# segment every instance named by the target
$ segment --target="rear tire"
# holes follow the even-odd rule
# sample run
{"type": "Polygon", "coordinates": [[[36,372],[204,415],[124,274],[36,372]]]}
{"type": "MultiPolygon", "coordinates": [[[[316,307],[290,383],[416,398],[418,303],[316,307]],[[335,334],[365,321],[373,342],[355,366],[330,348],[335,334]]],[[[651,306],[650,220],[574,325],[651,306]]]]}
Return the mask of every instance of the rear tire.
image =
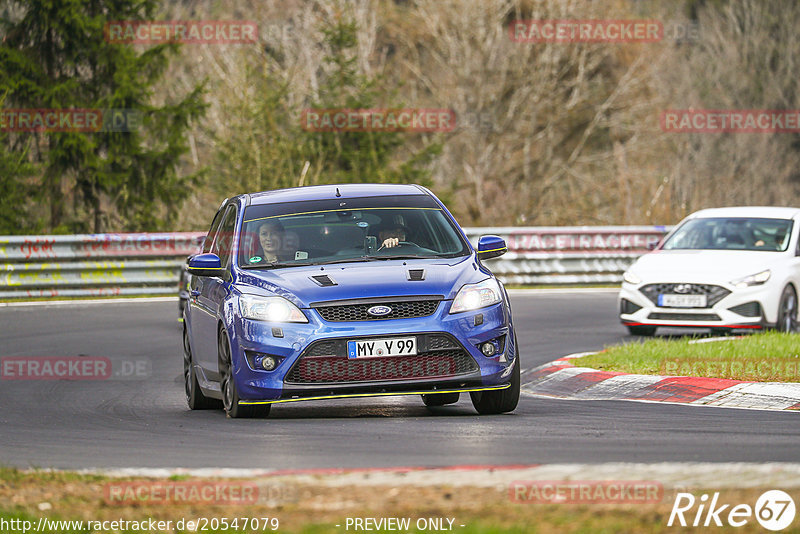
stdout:
{"type": "Polygon", "coordinates": [[[427,394],[420,395],[426,407],[437,407],[457,403],[461,393],[455,392],[453,393],[427,394]]]}
{"type": "Polygon", "coordinates": [[[185,391],[188,407],[192,410],[205,410],[221,407],[220,402],[206,397],[200,388],[197,378],[186,328],[183,328],[183,343],[184,349],[183,364],[185,391]]]}
{"type": "Polygon", "coordinates": [[[520,394],[520,365],[518,353],[514,363],[514,367],[511,378],[511,386],[503,390],[470,392],[470,396],[474,407],[480,415],[491,415],[509,412],[513,411],[517,406],[520,394]]]}
{"type": "Polygon", "coordinates": [[[639,336],[650,337],[654,335],[658,327],[652,326],[644,326],[640,325],[638,326],[634,326],[628,325],[627,328],[631,336],[632,335],[639,336]]]}
{"type": "Polygon", "coordinates": [[[269,413],[271,408],[271,404],[261,405],[249,405],[241,403],[236,385],[230,347],[227,334],[224,328],[220,327],[218,335],[218,363],[221,380],[220,384],[222,396],[222,401],[223,407],[228,417],[233,418],[245,418],[266,417],[269,413]]]}
{"type": "Polygon", "coordinates": [[[791,285],[786,285],[781,296],[778,313],[778,320],[776,326],[777,330],[783,332],[798,332],[798,300],[797,295],[794,289],[791,285]]]}

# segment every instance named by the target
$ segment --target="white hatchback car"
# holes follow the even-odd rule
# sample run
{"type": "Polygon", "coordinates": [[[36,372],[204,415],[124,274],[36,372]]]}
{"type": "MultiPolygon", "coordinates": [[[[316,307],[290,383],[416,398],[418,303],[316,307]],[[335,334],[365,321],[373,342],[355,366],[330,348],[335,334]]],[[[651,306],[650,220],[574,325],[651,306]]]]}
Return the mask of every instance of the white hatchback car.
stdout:
{"type": "Polygon", "coordinates": [[[641,257],[625,272],[619,298],[620,319],[633,335],[653,335],[658,327],[678,327],[709,328],[718,332],[740,329],[776,328],[782,331],[798,331],[798,295],[800,288],[800,208],[758,207],[731,207],[702,210],[687,217],[668,234],[654,251],[641,257]]]}

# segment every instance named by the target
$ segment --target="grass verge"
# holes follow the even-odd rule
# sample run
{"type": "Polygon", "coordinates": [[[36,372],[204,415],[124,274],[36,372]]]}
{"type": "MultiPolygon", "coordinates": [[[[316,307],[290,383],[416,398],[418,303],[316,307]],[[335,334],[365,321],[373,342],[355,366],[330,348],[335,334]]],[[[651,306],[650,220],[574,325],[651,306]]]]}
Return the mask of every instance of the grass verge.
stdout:
{"type": "Polygon", "coordinates": [[[765,332],[737,338],[724,338],[720,340],[705,340],[691,337],[676,339],[653,338],[645,341],[608,346],[602,352],[575,360],[574,364],[602,370],[638,374],[678,376],[695,376],[766,382],[800,382],[800,336],[796,334],[765,332]]]}
{"type": "MultiPolygon", "coordinates": [[[[117,528],[116,532],[155,532],[174,533],[195,531],[236,533],[253,532],[273,532],[311,534],[343,533],[357,531],[352,527],[346,528],[347,518],[410,518],[412,527],[402,532],[432,532],[431,527],[425,530],[414,528],[418,518],[433,519],[454,520],[450,532],[463,534],[516,533],[552,534],[561,533],[673,532],[676,527],[666,527],[677,490],[666,489],[660,502],[645,504],[539,504],[511,502],[508,487],[395,486],[357,485],[324,485],[288,478],[234,480],[230,479],[180,479],[191,484],[211,483],[244,484],[256,482],[268,498],[247,505],[182,503],[158,504],[139,502],[109,503],[109,484],[144,484],[163,483],[172,479],[109,478],[68,473],[24,472],[13,469],[0,469],[0,524],[6,520],[5,534],[23,530],[6,528],[11,520],[30,521],[34,528],[42,517],[51,521],[84,521],[82,525],[63,525],[47,532],[71,533],[108,532],[112,530],[91,530],[87,521],[172,521],[170,529],[156,530],[117,528]],[[278,518],[278,528],[227,528],[190,529],[177,527],[178,521],[202,519],[236,518],[278,518]]],[[[763,489],[750,488],[723,491],[726,502],[755,503],[763,489]]],[[[758,523],[752,521],[736,532],[758,532],[758,523]]],[[[798,527],[783,532],[799,532],[798,527]]]]}

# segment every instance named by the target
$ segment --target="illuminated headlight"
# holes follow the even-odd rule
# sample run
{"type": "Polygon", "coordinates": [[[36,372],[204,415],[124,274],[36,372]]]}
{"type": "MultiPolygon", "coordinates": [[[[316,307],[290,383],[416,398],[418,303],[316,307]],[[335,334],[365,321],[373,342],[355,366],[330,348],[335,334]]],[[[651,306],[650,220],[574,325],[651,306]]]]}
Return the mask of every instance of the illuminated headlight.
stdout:
{"type": "Polygon", "coordinates": [[[737,288],[744,288],[763,284],[768,281],[771,275],[771,270],[766,270],[759,273],[748,276],[735,280],[731,281],[730,283],[737,288]]]}
{"type": "Polygon", "coordinates": [[[623,281],[630,284],[636,285],[640,283],[641,283],[641,279],[630,271],[625,271],[623,275],[623,281]]]}
{"type": "Polygon", "coordinates": [[[450,311],[450,314],[479,309],[485,307],[495,304],[501,301],[501,294],[499,286],[495,279],[491,278],[479,283],[464,285],[459,291],[453,301],[450,311]]]}
{"type": "Polygon", "coordinates": [[[250,319],[271,322],[286,322],[307,323],[308,319],[293,303],[286,299],[281,297],[261,297],[245,295],[239,298],[240,311],[243,317],[250,319]]]}

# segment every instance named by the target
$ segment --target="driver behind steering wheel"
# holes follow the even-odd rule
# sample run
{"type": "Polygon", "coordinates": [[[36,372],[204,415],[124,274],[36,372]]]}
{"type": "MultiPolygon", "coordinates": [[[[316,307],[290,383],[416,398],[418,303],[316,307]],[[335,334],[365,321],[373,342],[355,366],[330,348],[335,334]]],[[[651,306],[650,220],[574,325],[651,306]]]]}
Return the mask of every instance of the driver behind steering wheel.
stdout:
{"type": "Polygon", "coordinates": [[[393,223],[381,228],[378,233],[378,237],[381,244],[378,250],[385,248],[392,248],[407,240],[408,232],[407,228],[403,225],[398,223],[393,223]]]}

